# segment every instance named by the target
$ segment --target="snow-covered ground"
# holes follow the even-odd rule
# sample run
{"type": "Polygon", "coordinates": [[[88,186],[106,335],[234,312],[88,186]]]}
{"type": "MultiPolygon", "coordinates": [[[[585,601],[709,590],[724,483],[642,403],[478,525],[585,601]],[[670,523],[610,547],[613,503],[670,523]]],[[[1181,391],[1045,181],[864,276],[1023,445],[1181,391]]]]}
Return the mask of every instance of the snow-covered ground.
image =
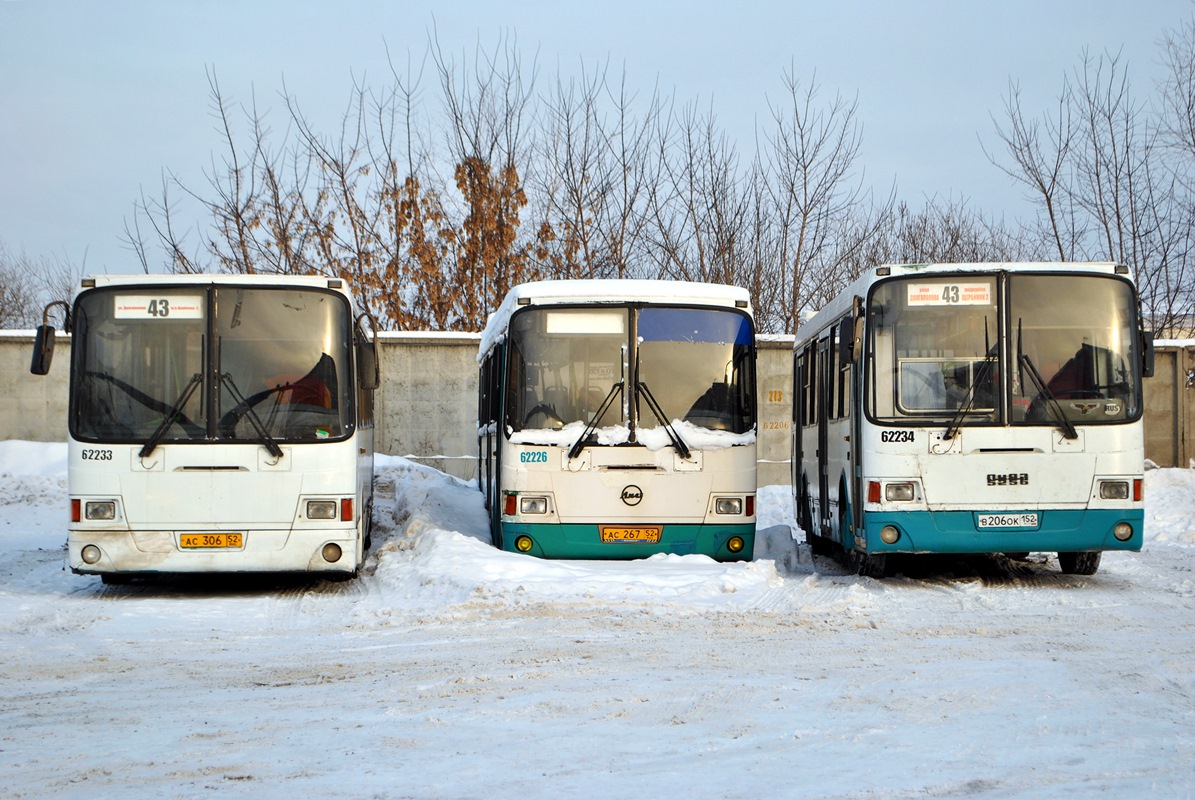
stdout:
{"type": "Polygon", "coordinates": [[[786,487],[760,490],[760,546],[751,564],[721,565],[699,556],[661,557],[630,563],[549,562],[493,550],[475,488],[405,459],[379,456],[376,543],[363,575],[346,584],[294,579],[175,580],[113,588],[63,570],[65,446],[3,441],[0,451],[0,798],[199,797],[219,792],[266,798],[541,797],[1195,797],[1195,470],[1153,470],[1148,474],[1146,547],[1140,554],[1106,554],[1096,577],[1062,576],[1052,560],[923,560],[886,582],[852,576],[793,542],[786,487]]]}

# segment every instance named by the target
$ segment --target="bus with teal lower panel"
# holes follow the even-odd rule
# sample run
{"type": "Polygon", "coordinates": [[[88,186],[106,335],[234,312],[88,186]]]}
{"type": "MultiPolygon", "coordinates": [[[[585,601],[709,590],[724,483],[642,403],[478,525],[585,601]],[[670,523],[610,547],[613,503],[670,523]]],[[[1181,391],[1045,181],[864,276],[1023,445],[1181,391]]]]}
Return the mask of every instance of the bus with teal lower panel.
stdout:
{"type": "Polygon", "coordinates": [[[1063,573],[1094,574],[1105,550],[1138,550],[1142,547],[1143,483],[1142,379],[1152,373],[1152,336],[1142,329],[1137,292],[1125,266],[1109,263],[893,264],[872,269],[800,327],[794,345],[793,485],[795,514],[815,553],[836,555],[865,574],[886,575],[894,553],[1055,553],[1063,573]]]}
{"type": "Polygon", "coordinates": [[[479,483],[491,516],[493,543],[502,549],[550,558],[633,559],[660,553],[705,555],[726,562],[752,559],[755,538],[756,444],[755,337],[748,292],[734,287],[671,281],[539,281],[514,287],[488,322],[479,353],[479,483]]]}

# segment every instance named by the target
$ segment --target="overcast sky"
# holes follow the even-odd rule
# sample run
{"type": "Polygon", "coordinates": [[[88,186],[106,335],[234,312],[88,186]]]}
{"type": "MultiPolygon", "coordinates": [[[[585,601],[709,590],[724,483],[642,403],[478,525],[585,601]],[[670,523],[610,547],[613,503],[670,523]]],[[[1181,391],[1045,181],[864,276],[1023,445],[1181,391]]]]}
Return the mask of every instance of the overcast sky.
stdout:
{"type": "Polygon", "coordinates": [[[13,253],[85,262],[87,271],[117,273],[140,269],[120,237],[140,193],[158,194],[164,169],[195,179],[221,149],[210,115],[206,70],[215,69],[226,95],[281,110],[277,95],[284,85],[319,122],[340,120],[355,76],[378,88],[388,85],[387,48],[399,64],[422,58],[433,24],[443,49],[472,54],[477,41],[491,50],[502,34],[515,39],[527,62],[536,59],[541,76],[579,76],[581,63],[608,62],[646,95],[654,88],[713,110],[745,159],[754,153],[754,129],[769,120],[768,99],[781,97],[783,72],[791,67],[804,82],[815,78],[827,103],[837,93],[857,98],[864,142],[859,162],[868,184],[885,191],[895,181],[903,197],[918,205],[926,196],[965,198],[972,208],[1014,219],[1028,212],[1020,193],[985,157],[980,142],[994,146],[991,115],[1000,111],[1011,78],[1020,84],[1025,109],[1046,110],[1084,50],[1122,52],[1138,100],[1149,100],[1161,75],[1159,39],[1195,13],[1191,0],[1004,0],[1000,2],[750,2],[554,2],[314,0],[0,0],[0,241],[13,253]]]}

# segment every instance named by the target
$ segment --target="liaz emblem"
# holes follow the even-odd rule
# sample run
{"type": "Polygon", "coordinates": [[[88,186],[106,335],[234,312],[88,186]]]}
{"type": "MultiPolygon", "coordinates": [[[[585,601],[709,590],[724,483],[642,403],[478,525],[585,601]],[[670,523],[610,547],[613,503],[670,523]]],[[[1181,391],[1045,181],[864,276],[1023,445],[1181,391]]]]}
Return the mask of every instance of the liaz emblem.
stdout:
{"type": "Polygon", "coordinates": [[[639,504],[643,497],[642,489],[635,485],[628,485],[621,491],[620,498],[623,503],[629,506],[635,506],[639,504]]]}

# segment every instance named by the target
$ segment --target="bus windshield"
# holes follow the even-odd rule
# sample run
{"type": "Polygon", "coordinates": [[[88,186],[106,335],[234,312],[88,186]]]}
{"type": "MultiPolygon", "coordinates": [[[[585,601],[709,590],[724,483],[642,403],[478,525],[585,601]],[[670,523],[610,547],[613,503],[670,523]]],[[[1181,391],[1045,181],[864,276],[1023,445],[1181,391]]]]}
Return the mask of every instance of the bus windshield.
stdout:
{"type": "Polygon", "coordinates": [[[680,419],[707,429],[744,433],[754,427],[754,382],[753,331],[748,316],[729,310],[651,306],[647,307],[604,306],[597,308],[531,308],[515,313],[510,322],[509,390],[506,417],[511,430],[559,429],[576,421],[600,427],[627,425],[654,427],[680,419]],[[658,419],[651,406],[658,406],[664,419],[658,419]]]}
{"type": "Polygon", "coordinates": [[[80,440],[98,442],[316,440],[342,438],[351,433],[354,410],[351,388],[351,319],[346,303],[338,294],[316,290],[226,286],[181,288],[129,287],[94,290],[80,295],[76,304],[73,355],[71,433],[80,440]]]}
{"type": "Polygon", "coordinates": [[[869,348],[866,399],[869,416],[881,422],[915,422],[953,425],[1000,424],[1053,425],[1068,429],[1074,425],[1120,422],[1140,414],[1140,385],[1133,369],[1136,324],[1131,285],[1112,277],[1016,273],[945,275],[894,279],[874,286],[868,307],[869,348]]]}

